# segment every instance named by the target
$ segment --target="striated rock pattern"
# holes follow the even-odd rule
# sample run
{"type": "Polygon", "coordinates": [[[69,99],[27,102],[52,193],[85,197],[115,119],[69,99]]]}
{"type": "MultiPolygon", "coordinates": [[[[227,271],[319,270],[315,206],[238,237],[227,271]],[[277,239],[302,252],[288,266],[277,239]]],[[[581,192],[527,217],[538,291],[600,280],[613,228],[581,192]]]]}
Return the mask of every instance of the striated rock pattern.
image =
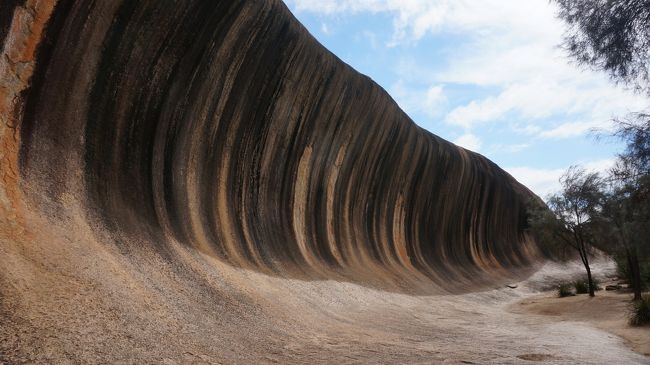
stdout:
{"type": "Polygon", "coordinates": [[[534,241],[526,233],[526,203],[537,197],[485,157],[458,147],[417,127],[381,87],[343,63],[313,39],[280,0],[0,0],[0,333],[0,364],[29,363],[297,364],[404,363],[447,363],[453,359],[471,363],[518,363],[520,355],[552,352],[562,361],[591,364],[645,361],[622,351],[616,339],[598,333],[576,338],[573,325],[541,335],[542,321],[507,313],[504,307],[523,292],[494,287],[529,275],[545,259],[534,241]]]}
{"type": "MultiPolygon", "coordinates": [[[[337,279],[396,288],[466,289],[516,275],[536,261],[539,252],[525,233],[525,202],[534,196],[495,164],[480,155],[458,147],[416,126],[381,87],[328,52],[297,22],[281,1],[186,0],[182,1],[62,1],[37,1],[28,13],[33,23],[46,16],[46,28],[38,36],[26,88],[10,89],[11,80],[2,76],[3,97],[11,91],[12,123],[17,125],[16,163],[29,204],[53,217],[66,217],[70,198],[83,202],[83,217],[123,246],[148,245],[164,253],[169,241],[180,242],[232,265],[274,275],[306,279],[337,279]]],[[[5,55],[11,54],[22,33],[12,32],[7,16],[14,8],[27,9],[21,1],[9,1],[3,8],[0,25],[5,55]]]]}

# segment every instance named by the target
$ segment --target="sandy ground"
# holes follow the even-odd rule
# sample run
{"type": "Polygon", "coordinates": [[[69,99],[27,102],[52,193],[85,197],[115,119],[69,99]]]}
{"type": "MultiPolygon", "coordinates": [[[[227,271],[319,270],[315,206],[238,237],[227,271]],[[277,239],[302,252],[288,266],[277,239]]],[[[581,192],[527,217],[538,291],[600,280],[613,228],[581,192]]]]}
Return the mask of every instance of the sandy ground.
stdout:
{"type": "Polygon", "coordinates": [[[509,308],[514,313],[544,316],[547,320],[570,323],[584,323],[606,331],[625,339],[627,345],[637,352],[646,356],[650,356],[650,326],[632,327],[628,325],[626,316],[632,299],[632,295],[622,291],[598,291],[595,297],[591,298],[587,295],[579,295],[571,297],[558,298],[553,291],[530,297],[518,302],[509,308]]]}
{"type": "MultiPolygon", "coordinates": [[[[69,225],[60,227],[33,216],[32,226],[49,228],[23,237],[0,236],[0,363],[91,364],[107,363],[198,364],[490,364],[650,364],[650,359],[631,350],[620,337],[611,334],[590,322],[558,320],[557,316],[538,315],[510,310],[516,302],[537,300],[541,289],[582,272],[580,265],[547,264],[533,276],[513,289],[504,286],[472,294],[418,296],[388,292],[350,283],[331,281],[304,281],[271,276],[232,267],[183,245],[175,244],[161,251],[146,244],[112,242],[101,236],[83,220],[71,216],[69,225]]],[[[601,262],[594,269],[597,275],[613,271],[612,262],[601,262]]]]}
{"type": "Polygon", "coordinates": [[[459,295],[414,296],[387,292],[349,283],[291,280],[233,268],[181,245],[169,249],[173,264],[146,247],[113,245],[99,242],[80,226],[73,230],[64,229],[38,233],[27,242],[0,241],[0,294],[0,363],[58,363],[254,364],[357,364],[361,363],[382,364],[649,364],[650,360],[626,347],[624,340],[585,322],[558,321],[555,317],[512,312],[508,309],[515,303],[538,294],[537,288],[581,268],[577,265],[569,267],[549,263],[539,272],[513,289],[502,287],[478,293],[459,295]]]}

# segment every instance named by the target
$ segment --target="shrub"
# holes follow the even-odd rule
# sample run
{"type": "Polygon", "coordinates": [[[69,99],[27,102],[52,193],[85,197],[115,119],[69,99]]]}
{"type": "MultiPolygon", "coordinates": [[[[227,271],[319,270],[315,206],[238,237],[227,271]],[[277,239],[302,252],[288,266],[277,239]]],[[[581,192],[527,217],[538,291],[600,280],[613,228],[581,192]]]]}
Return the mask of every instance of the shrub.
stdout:
{"type": "Polygon", "coordinates": [[[624,279],[630,281],[630,275],[629,266],[627,262],[626,257],[623,255],[616,255],[613,257],[616,264],[617,276],[618,274],[619,278],[624,279]]]}
{"type": "Polygon", "coordinates": [[[558,286],[558,295],[560,298],[564,297],[573,296],[575,295],[572,290],[572,285],[567,283],[563,283],[558,286]]]}
{"type": "MultiPolygon", "coordinates": [[[[617,268],[617,273],[620,278],[625,280],[628,283],[632,283],[633,279],[631,276],[631,272],[629,269],[626,258],[625,256],[618,255],[614,257],[617,268]]],[[[642,290],[650,286],[650,261],[643,261],[639,263],[642,290]]]]}
{"type": "MultiPolygon", "coordinates": [[[[574,281],[573,284],[574,285],[576,294],[585,294],[589,293],[589,285],[588,280],[586,277],[579,280],[574,281]]],[[[594,277],[592,277],[592,281],[594,286],[594,291],[597,291],[602,289],[600,286],[600,282],[594,277]]]]}
{"type": "Polygon", "coordinates": [[[589,289],[588,282],[583,280],[576,280],[573,284],[575,288],[576,294],[584,294],[589,293],[589,289]]]}
{"type": "Polygon", "coordinates": [[[642,289],[644,289],[650,286],[650,262],[640,262],[640,273],[642,284],[642,289]]]}
{"type": "Polygon", "coordinates": [[[629,323],[634,326],[640,326],[650,324],[650,295],[644,295],[641,300],[633,301],[631,307],[629,315],[629,323]]]}

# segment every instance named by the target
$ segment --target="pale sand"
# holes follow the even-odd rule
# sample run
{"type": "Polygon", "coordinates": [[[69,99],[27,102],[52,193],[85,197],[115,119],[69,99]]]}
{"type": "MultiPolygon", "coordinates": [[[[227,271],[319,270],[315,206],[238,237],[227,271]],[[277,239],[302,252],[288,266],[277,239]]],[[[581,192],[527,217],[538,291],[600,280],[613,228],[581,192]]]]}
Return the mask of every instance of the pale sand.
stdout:
{"type": "Polygon", "coordinates": [[[627,345],[637,352],[646,356],[650,356],[650,326],[636,327],[630,326],[627,321],[627,315],[632,298],[632,294],[621,291],[602,291],[596,292],[596,296],[592,298],[585,294],[570,297],[558,298],[555,292],[547,292],[524,299],[510,306],[509,310],[513,313],[539,315],[551,320],[559,322],[580,322],[598,328],[625,339],[627,345]]]}

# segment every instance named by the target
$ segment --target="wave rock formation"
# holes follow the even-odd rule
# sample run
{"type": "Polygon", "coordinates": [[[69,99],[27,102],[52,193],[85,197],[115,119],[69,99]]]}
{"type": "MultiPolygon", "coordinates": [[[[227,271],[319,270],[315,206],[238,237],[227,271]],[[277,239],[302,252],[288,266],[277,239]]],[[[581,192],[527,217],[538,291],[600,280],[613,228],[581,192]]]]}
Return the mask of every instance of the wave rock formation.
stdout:
{"type": "MultiPolygon", "coordinates": [[[[0,5],[0,140],[2,144],[0,195],[1,231],[0,308],[16,327],[36,301],[45,299],[47,275],[72,277],[59,292],[80,293],[72,285],[101,285],[112,276],[148,285],[123,291],[172,290],[175,274],[197,284],[208,297],[223,297],[223,288],[215,289],[213,274],[225,282],[248,270],[272,278],[340,281],[395,292],[422,294],[470,291],[527,275],[540,259],[539,250],[526,233],[525,204],[535,195],[482,155],[458,147],[416,126],[379,85],[349,67],[318,43],[279,0],[186,0],[178,1],[4,0],[0,5]]],[[[255,286],[237,278],[239,287],[255,286]]],[[[104,296],[119,291],[103,288],[104,296]]]]}

